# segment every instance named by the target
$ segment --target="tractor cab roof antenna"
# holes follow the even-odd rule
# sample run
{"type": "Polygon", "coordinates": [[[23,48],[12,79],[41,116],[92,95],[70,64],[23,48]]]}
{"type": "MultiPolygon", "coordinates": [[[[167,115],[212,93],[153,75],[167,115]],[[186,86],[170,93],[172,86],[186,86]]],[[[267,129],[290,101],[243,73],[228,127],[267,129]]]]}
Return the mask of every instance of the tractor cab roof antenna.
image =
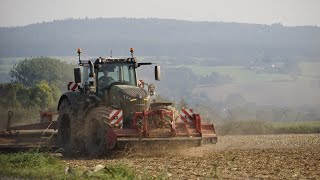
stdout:
{"type": "Polygon", "coordinates": [[[112,58],[112,48],[110,51],[110,58],[112,58]]]}

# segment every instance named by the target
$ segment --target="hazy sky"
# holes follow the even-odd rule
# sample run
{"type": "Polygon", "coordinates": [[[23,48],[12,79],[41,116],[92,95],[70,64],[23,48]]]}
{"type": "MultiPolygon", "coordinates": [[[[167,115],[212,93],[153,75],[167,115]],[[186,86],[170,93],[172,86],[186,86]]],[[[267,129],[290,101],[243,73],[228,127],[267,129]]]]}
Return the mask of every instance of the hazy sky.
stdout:
{"type": "Polygon", "coordinates": [[[320,0],[85,0],[30,0],[0,0],[0,26],[11,26],[24,25],[46,21],[51,21],[56,19],[79,18],[113,17],[156,18],[177,19],[197,21],[214,21],[239,22],[265,24],[280,23],[291,26],[300,25],[315,25],[320,26],[320,0]]]}

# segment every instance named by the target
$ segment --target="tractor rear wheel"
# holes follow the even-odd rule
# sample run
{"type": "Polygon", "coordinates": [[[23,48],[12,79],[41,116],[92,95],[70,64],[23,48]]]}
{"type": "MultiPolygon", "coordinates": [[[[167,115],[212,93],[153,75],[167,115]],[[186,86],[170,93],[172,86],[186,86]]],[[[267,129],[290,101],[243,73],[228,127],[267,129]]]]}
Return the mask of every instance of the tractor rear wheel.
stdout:
{"type": "Polygon", "coordinates": [[[113,130],[112,129],[109,124],[109,117],[110,113],[105,106],[99,106],[94,108],[89,111],[85,118],[85,126],[84,131],[85,137],[85,141],[87,153],[91,156],[98,156],[105,155],[108,149],[112,149],[114,148],[116,143],[117,137],[113,130]]]}
{"type": "Polygon", "coordinates": [[[82,137],[79,137],[80,133],[79,134],[80,128],[77,127],[79,123],[73,112],[72,107],[68,99],[64,99],[61,103],[59,107],[59,115],[57,120],[58,126],[58,133],[57,133],[59,144],[62,149],[62,154],[65,156],[72,156],[81,152],[83,148],[80,146],[84,144],[81,141],[82,137]]]}

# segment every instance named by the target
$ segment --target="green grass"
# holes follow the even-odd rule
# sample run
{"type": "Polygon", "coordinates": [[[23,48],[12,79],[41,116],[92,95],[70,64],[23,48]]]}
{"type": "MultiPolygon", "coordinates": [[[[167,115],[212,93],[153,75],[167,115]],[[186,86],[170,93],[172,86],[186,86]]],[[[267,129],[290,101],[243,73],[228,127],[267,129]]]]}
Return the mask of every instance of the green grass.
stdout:
{"type": "Polygon", "coordinates": [[[93,179],[120,179],[124,180],[129,179],[127,180],[134,179],[144,179],[148,177],[145,177],[143,178],[135,175],[134,172],[127,167],[123,165],[116,165],[110,166],[111,165],[107,166],[102,170],[89,176],[86,176],[86,178],[93,179]]]}
{"type": "Polygon", "coordinates": [[[64,162],[47,154],[37,153],[29,152],[31,153],[22,153],[4,154],[0,154],[0,174],[4,176],[11,177],[38,178],[55,179],[61,179],[65,178],[64,170],[65,166],[64,162]]]}
{"type": "MultiPolygon", "coordinates": [[[[172,66],[175,67],[186,67],[191,69],[196,75],[203,76],[209,75],[213,72],[231,77],[235,83],[246,83],[259,82],[282,81],[293,80],[289,75],[272,73],[256,73],[255,71],[247,69],[241,66],[205,66],[198,64],[194,64],[192,65],[188,65],[172,66]]],[[[316,78],[320,78],[320,62],[303,62],[299,64],[301,72],[301,76],[298,78],[307,80],[316,78]]],[[[7,58],[0,58],[0,74],[7,74],[13,65],[17,63],[21,60],[25,59],[25,57],[9,57],[7,58]]],[[[55,56],[52,58],[56,58],[66,62],[73,63],[77,63],[78,58],[75,53],[75,56],[55,56]]],[[[142,56],[137,58],[141,61],[147,61],[147,57],[142,56]]],[[[84,59],[91,58],[95,58],[93,57],[83,57],[84,59]]]]}
{"type": "Polygon", "coordinates": [[[54,157],[49,154],[43,153],[29,152],[24,153],[20,153],[0,154],[0,178],[7,177],[18,177],[36,179],[151,179],[146,175],[142,177],[135,175],[134,172],[124,165],[120,164],[108,165],[103,169],[97,172],[86,173],[87,170],[80,168],[73,169],[69,173],[65,174],[65,169],[67,166],[66,162],[58,158],[54,157]]]}
{"type": "Polygon", "coordinates": [[[272,132],[272,127],[270,123],[264,121],[250,120],[245,120],[241,121],[237,121],[227,122],[220,124],[217,125],[217,128],[218,134],[225,135],[248,135],[267,134],[271,134],[272,132]]]}
{"type": "Polygon", "coordinates": [[[287,75],[282,74],[260,73],[256,73],[255,71],[249,70],[243,67],[235,66],[220,66],[218,67],[213,67],[213,72],[215,72],[221,74],[230,76],[236,82],[256,82],[273,81],[288,80],[291,78],[287,75]]]}
{"type": "Polygon", "coordinates": [[[276,122],[272,123],[273,131],[275,133],[280,134],[278,133],[295,134],[303,134],[316,133],[320,133],[320,121],[308,121],[304,122],[276,122]]]}
{"type": "Polygon", "coordinates": [[[278,74],[272,73],[274,74],[268,73],[256,73],[255,71],[244,68],[246,67],[238,66],[214,66],[188,65],[184,65],[180,66],[173,66],[176,67],[185,67],[189,68],[197,75],[203,76],[210,75],[212,72],[231,77],[236,83],[249,83],[256,82],[277,81],[284,81],[291,80],[291,76],[283,74],[278,74]]]}
{"type": "Polygon", "coordinates": [[[218,133],[222,135],[245,135],[256,134],[254,135],[263,134],[307,134],[320,133],[320,121],[316,121],[294,122],[272,122],[253,120],[244,120],[242,121],[227,122],[217,125],[217,127],[218,133]]]}

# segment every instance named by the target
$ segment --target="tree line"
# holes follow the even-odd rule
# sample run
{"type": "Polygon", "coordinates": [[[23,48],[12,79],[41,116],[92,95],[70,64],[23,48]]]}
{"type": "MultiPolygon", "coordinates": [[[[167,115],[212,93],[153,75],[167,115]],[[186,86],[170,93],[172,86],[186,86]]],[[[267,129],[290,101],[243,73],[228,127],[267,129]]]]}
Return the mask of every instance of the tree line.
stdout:
{"type": "Polygon", "coordinates": [[[9,72],[10,77],[12,78],[12,83],[0,84],[0,93],[2,98],[0,100],[0,106],[4,109],[19,109],[21,108],[26,109],[30,109],[34,108],[39,109],[56,109],[57,102],[61,94],[61,92],[66,90],[67,83],[72,79],[73,65],[61,61],[57,59],[46,57],[37,57],[23,60],[13,66],[9,72]]]}

